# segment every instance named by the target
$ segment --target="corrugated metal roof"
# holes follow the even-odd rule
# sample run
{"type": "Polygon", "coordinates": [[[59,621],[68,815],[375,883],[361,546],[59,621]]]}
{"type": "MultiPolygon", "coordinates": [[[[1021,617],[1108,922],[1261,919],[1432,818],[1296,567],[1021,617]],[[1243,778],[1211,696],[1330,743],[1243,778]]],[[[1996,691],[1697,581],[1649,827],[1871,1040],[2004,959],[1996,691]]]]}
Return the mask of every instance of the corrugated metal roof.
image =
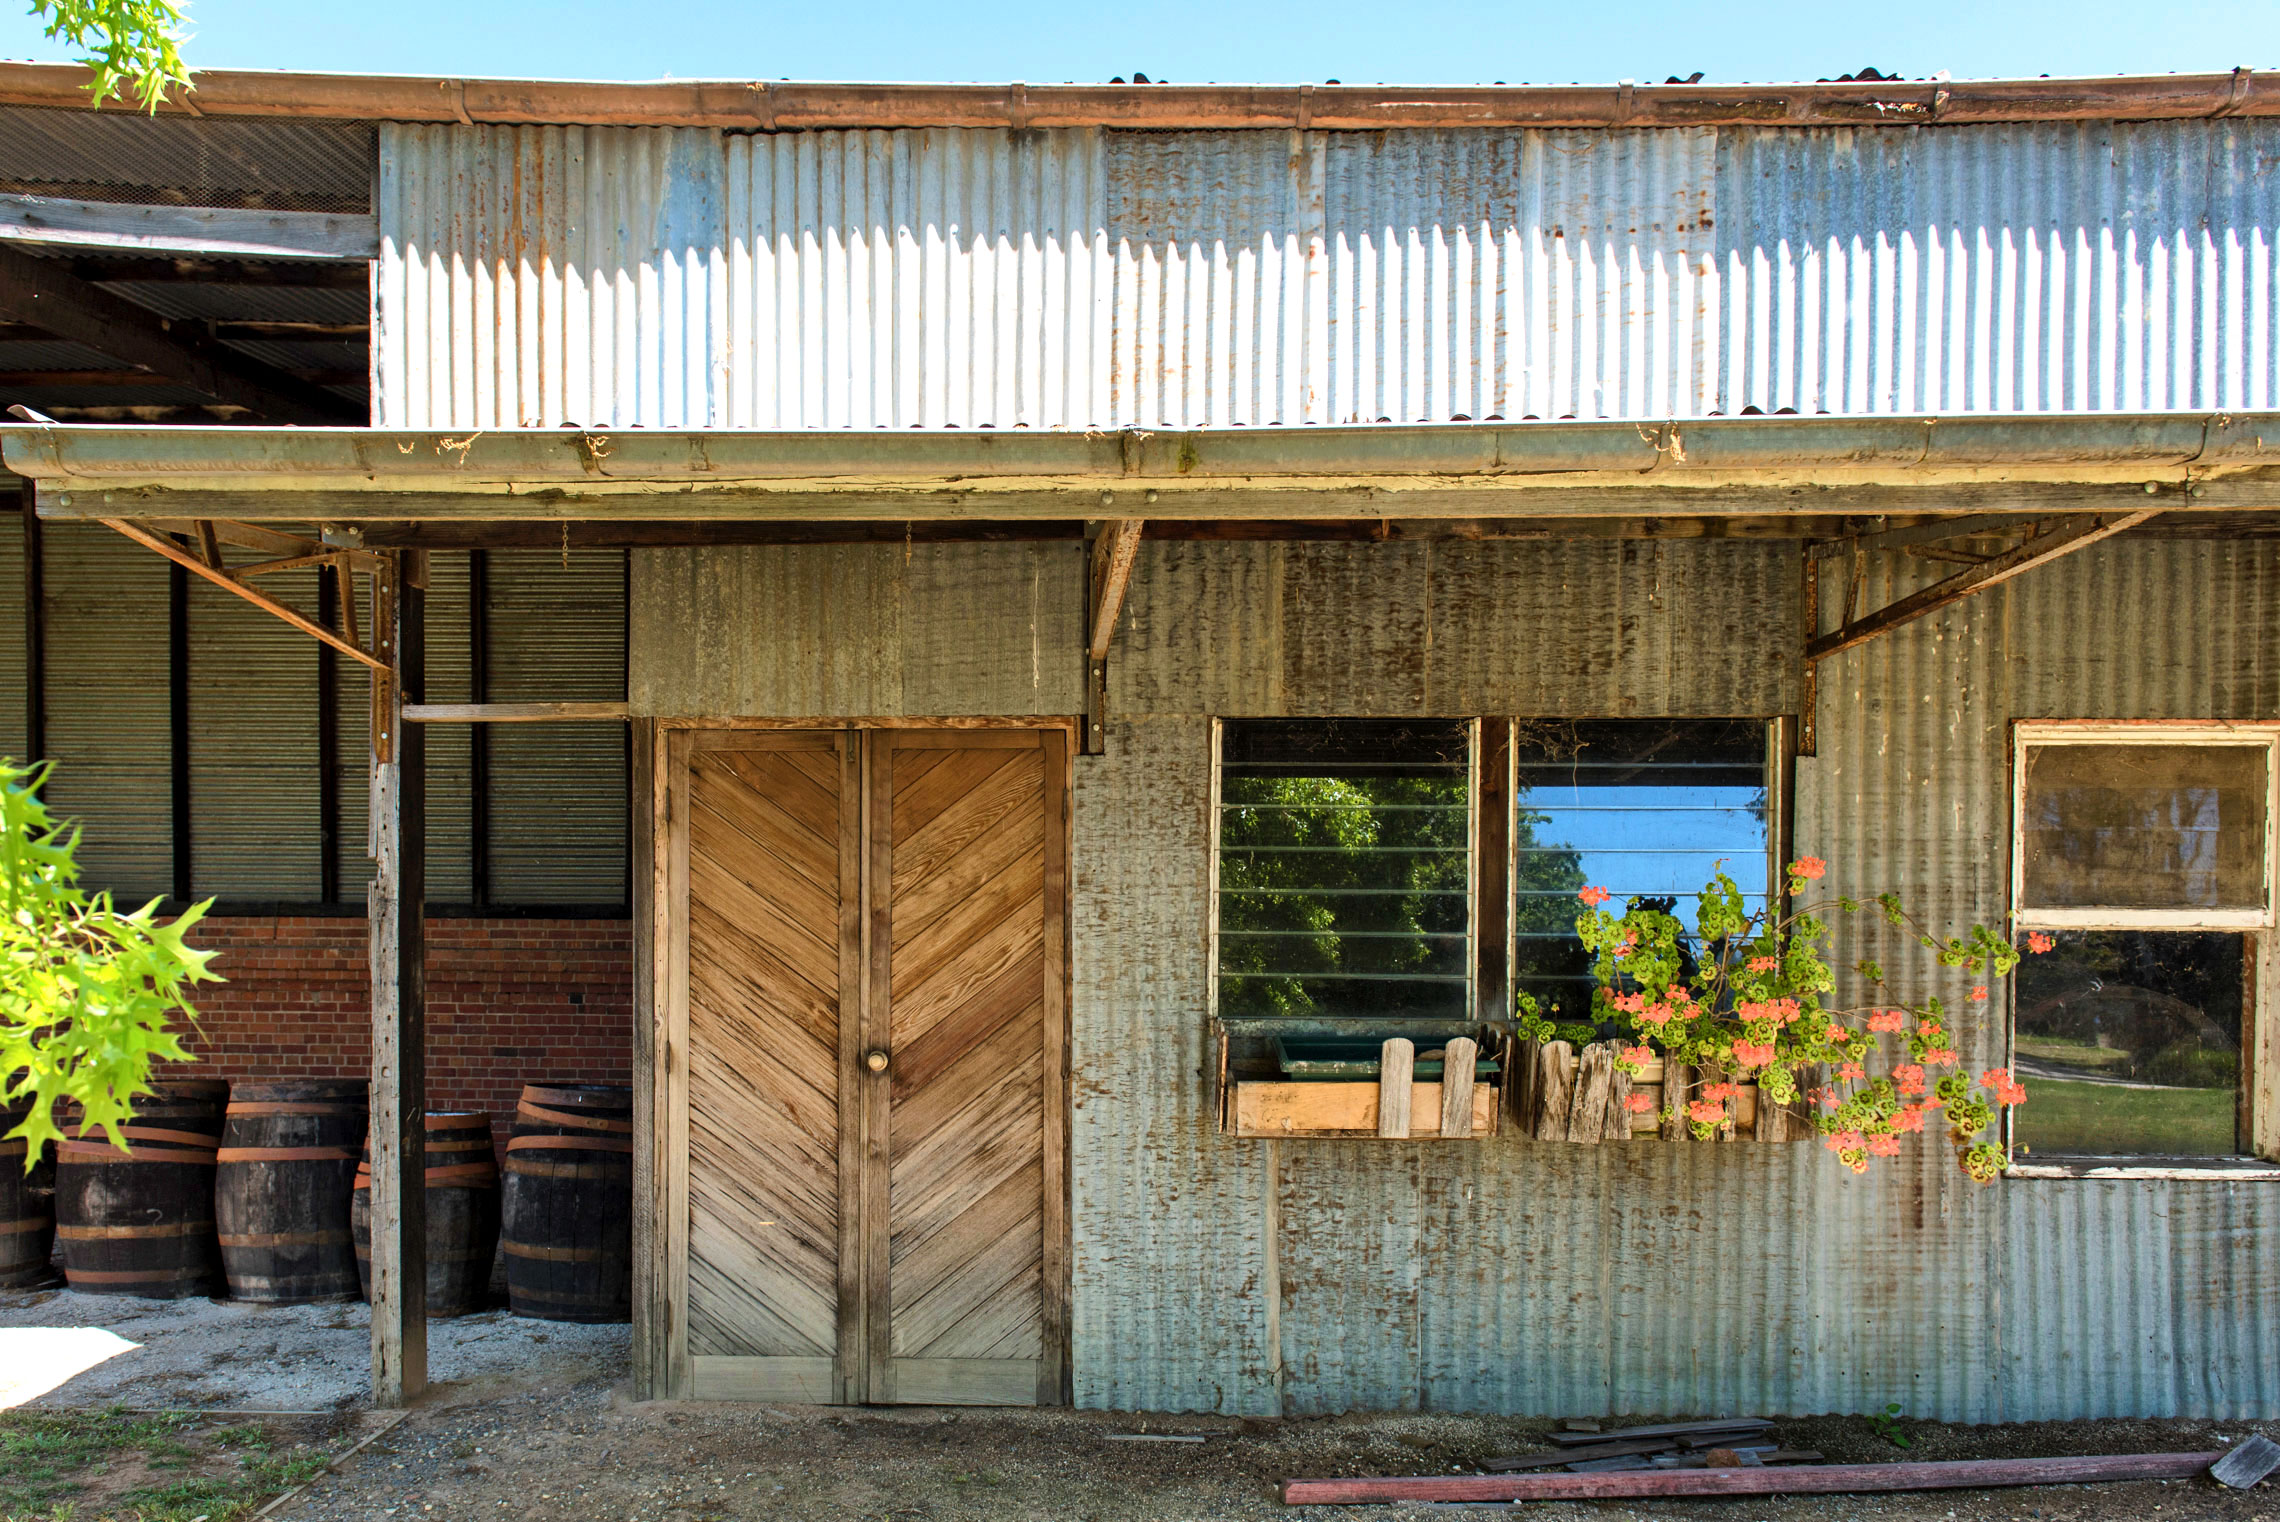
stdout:
{"type": "Polygon", "coordinates": [[[1495,418],[1663,418],[1762,410],[1916,413],[2266,406],[2277,389],[2273,270],[2280,190],[2258,167],[2280,154],[2280,122],[2227,120],[1889,129],[1469,130],[1349,133],[903,130],[858,133],[388,126],[382,133],[378,415],[385,426],[1152,428],[1495,418]]]}
{"type": "Polygon", "coordinates": [[[362,213],[370,209],[376,131],[370,123],[152,116],[132,109],[66,110],[0,106],[0,180],[10,189],[98,200],[362,213]]]}

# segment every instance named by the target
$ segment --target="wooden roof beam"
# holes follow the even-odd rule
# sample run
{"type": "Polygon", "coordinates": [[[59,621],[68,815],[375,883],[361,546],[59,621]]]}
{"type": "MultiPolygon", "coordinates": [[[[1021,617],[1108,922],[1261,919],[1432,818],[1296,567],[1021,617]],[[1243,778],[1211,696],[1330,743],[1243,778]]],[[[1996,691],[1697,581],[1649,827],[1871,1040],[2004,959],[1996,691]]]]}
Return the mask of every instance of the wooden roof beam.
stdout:
{"type": "Polygon", "coordinates": [[[281,423],[358,423],[364,420],[357,406],[214,345],[189,323],[177,324],[80,279],[58,263],[0,244],[0,319],[27,323],[140,368],[166,377],[223,402],[242,406],[281,423]]]}

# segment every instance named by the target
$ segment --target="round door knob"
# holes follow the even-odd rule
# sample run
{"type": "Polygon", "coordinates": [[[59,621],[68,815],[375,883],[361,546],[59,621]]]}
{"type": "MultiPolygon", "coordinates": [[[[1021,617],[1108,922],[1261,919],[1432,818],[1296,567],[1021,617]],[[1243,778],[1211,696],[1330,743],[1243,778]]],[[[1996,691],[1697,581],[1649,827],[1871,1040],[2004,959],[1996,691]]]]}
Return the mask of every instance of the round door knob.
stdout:
{"type": "Polygon", "coordinates": [[[863,1061],[867,1069],[874,1073],[881,1073],[887,1070],[890,1061],[888,1053],[882,1049],[873,1049],[865,1054],[863,1061]]]}

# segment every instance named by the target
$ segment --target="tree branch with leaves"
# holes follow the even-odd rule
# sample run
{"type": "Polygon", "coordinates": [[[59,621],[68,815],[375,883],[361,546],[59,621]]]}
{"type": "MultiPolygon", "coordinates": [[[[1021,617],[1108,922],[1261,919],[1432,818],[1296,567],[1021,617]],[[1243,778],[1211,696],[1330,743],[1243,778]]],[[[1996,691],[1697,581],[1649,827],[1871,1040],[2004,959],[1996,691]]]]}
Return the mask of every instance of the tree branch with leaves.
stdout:
{"type": "Polygon", "coordinates": [[[184,6],[172,0],[31,0],[31,14],[46,21],[45,36],[66,42],[93,75],[87,87],[96,107],[114,98],[134,98],[146,112],[154,112],[170,89],[194,87],[179,48],[186,39],[184,6]]]}
{"type": "Polygon", "coordinates": [[[133,1098],[152,1092],[148,1081],[154,1061],[191,1061],[174,1028],[175,1017],[196,1020],[187,992],[197,983],[222,981],[207,968],[214,954],[194,949],[183,939],[211,905],[201,901],[170,921],[159,920],[157,899],[130,913],[117,911],[108,892],[90,895],[77,888],[79,828],[54,820],[40,792],[53,763],[26,768],[0,758],[0,1106],[30,1102],[28,1116],[5,1135],[27,1141],[27,1171],[58,1132],[52,1115],[57,1099],[79,1106],[83,1131],[98,1130],[124,1149],[116,1127],[131,1119],[133,1098]]]}

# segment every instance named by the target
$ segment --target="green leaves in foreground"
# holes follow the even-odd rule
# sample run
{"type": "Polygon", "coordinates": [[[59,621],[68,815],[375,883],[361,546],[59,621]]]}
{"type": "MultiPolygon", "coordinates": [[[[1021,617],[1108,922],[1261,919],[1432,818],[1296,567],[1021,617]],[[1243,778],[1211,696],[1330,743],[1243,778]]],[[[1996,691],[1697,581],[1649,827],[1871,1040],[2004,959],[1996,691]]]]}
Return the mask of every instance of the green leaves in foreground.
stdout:
{"type": "Polygon", "coordinates": [[[75,50],[75,59],[93,71],[87,89],[94,105],[131,94],[146,112],[153,112],[171,86],[190,88],[192,82],[179,50],[182,40],[183,7],[174,0],[31,0],[31,14],[46,20],[45,36],[63,41],[75,50]]]}
{"type": "Polygon", "coordinates": [[[196,1019],[186,991],[196,982],[221,980],[206,968],[213,954],[192,949],[182,939],[212,902],[199,903],[168,923],[156,918],[157,900],[129,914],[116,911],[107,892],[89,896],[76,888],[79,829],[54,822],[38,791],[50,767],[26,768],[0,759],[0,1104],[32,1099],[30,1117],[5,1135],[27,1139],[27,1170],[56,1132],[50,1111],[58,1097],[80,1104],[86,1124],[119,1143],[114,1127],[130,1118],[130,1099],[147,1092],[152,1062],[192,1060],[169,1025],[176,1013],[196,1019]]]}

